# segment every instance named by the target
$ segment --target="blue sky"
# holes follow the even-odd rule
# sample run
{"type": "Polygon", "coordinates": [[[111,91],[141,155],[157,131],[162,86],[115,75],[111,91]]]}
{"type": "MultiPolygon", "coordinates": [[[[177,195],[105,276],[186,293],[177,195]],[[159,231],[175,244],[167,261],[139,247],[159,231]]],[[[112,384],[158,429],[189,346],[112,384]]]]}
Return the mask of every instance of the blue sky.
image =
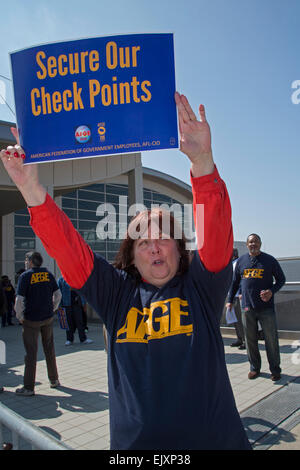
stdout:
{"type": "MultiPolygon", "coordinates": [[[[0,60],[0,74],[10,77],[9,52],[47,42],[123,33],[175,32],[176,85],[179,92],[185,93],[196,111],[201,102],[206,105],[207,118],[211,126],[213,141],[213,154],[220,173],[227,185],[232,204],[234,233],[235,240],[244,240],[250,232],[260,233],[263,243],[262,249],[277,257],[288,256],[300,256],[300,192],[298,186],[300,170],[299,130],[300,126],[300,104],[292,104],[292,81],[300,80],[299,29],[300,2],[296,0],[286,2],[275,0],[161,0],[116,0],[110,2],[99,0],[50,0],[12,0],[1,7],[2,14],[0,60]]],[[[175,150],[142,153],[143,165],[172,175],[189,183],[189,162],[186,156],[175,150]]],[[[0,119],[13,121],[13,116],[5,105],[0,104],[0,119]]],[[[10,82],[6,82],[6,99],[13,106],[10,82]]]]}

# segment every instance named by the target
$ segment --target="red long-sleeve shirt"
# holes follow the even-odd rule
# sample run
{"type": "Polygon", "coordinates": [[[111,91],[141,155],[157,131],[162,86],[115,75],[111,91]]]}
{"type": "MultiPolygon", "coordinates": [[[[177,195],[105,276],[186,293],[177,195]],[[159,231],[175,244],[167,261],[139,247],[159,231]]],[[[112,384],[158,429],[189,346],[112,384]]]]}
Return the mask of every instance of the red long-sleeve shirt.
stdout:
{"type": "MultiPolygon", "coordinates": [[[[208,271],[219,272],[227,265],[232,256],[233,240],[231,220],[231,205],[226,187],[216,168],[212,174],[195,178],[191,177],[193,196],[193,203],[194,215],[200,259],[208,271]],[[197,213],[197,205],[199,209],[197,213]]],[[[48,254],[56,260],[64,278],[73,288],[80,289],[85,283],[93,270],[94,255],[91,249],[76,230],[66,215],[54,202],[51,197],[47,194],[45,202],[41,205],[29,208],[31,226],[36,234],[41,240],[48,254]]]]}

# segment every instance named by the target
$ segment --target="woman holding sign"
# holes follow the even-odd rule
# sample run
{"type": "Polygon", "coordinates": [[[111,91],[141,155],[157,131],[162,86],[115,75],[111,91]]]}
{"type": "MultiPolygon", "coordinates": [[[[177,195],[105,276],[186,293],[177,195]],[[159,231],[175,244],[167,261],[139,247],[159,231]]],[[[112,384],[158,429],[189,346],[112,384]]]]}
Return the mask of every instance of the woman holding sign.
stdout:
{"type": "MultiPolygon", "coordinates": [[[[43,243],[50,256],[55,258],[66,281],[74,288],[79,291],[100,315],[107,329],[108,343],[108,372],[110,411],[111,449],[189,450],[194,449],[251,449],[237,411],[225,364],[224,348],[219,328],[219,323],[226,295],[230,286],[232,275],[231,259],[233,244],[230,203],[226,187],[219,175],[212,156],[210,128],[206,120],[204,106],[200,105],[200,121],[198,121],[185,96],[176,93],[175,98],[178,109],[182,151],[190,160],[198,248],[191,260],[185,248],[184,238],[179,236],[177,223],[171,217],[169,227],[164,224],[164,213],[158,210],[142,212],[130,223],[114,267],[98,255],[93,253],[66,216],[56,205],[39,182],[37,164],[23,165],[22,157],[24,153],[18,144],[1,151],[2,161],[9,174],[21,192],[29,208],[32,228],[43,243]],[[204,222],[199,216],[204,208],[204,222]]],[[[15,128],[12,133],[18,138],[15,128]]]]}

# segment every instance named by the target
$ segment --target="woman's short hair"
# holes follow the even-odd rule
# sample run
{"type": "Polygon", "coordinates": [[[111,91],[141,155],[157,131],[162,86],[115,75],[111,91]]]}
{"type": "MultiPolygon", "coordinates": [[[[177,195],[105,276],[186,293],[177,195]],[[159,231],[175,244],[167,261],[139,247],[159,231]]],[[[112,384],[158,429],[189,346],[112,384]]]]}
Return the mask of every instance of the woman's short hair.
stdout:
{"type": "Polygon", "coordinates": [[[190,253],[186,249],[186,240],[181,226],[174,216],[170,212],[160,208],[154,208],[156,209],[142,211],[131,220],[128,226],[126,234],[114,261],[114,266],[118,269],[123,270],[132,275],[137,281],[141,281],[141,276],[139,272],[133,264],[133,253],[135,241],[140,238],[159,238],[163,235],[164,238],[173,238],[176,242],[180,257],[178,274],[182,274],[188,270],[190,259],[190,253]]]}

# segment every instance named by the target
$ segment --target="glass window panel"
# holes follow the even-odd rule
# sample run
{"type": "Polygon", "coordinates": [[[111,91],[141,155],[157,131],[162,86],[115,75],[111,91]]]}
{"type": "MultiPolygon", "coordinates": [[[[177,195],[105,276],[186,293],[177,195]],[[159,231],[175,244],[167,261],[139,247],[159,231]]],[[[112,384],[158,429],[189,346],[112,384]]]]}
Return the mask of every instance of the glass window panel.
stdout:
{"type": "Polygon", "coordinates": [[[119,195],[128,195],[128,187],[125,185],[120,185],[106,184],[106,194],[119,195]]]}
{"type": "Polygon", "coordinates": [[[15,262],[15,272],[17,273],[20,269],[24,269],[24,259],[23,262],[15,262]]]}
{"type": "Polygon", "coordinates": [[[35,238],[35,235],[33,231],[30,227],[15,227],[14,231],[15,237],[22,237],[31,238],[35,238]]]}
{"type": "Polygon", "coordinates": [[[92,184],[94,185],[90,185],[85,188],[86,190],[91,191],[97,192],[104,193],[104,184],[92,184]]]}
{"type": "Polygon", "coordinates": [[[70,218],[73,219],[77,219],[77,209],[64,209],[65,214],[70,218]]]}
{"type": "Polygon", "coordinates": [[[121,245],[121,240],[119,241],[108,241],[107,244],[107,250],[110,251],[115,251],[115,252],[119,251],[120,243],[121,245]]]}
{"type": "Polygon", "coordinates": [[[96,230],[97,222],[93,221],[91,221],[79,220],[79,229],[82,230],[93,230],[95,232],[96,230]]]}
{"type": "Polygon", "coordinates": [[[102,193],[98,193],[84,190],[78,190],[78,198],[81,199],[95,201],[103,202],[104,198],[104,196],[102,193]]]}
{"type": "Polygon", "coordinates": [[[23,209],[20,210],[16,211],[15,210],[15,214],[20,215],[29,215],[28,210],[27,208],[23,209]]]}
{"type": "Polygon", "coordinates": [[[90,201],[79,200],[78,203],[78,208],[80,209],[92,211],[96,214],[96,211],[100,204],[101,206],[102,202],[90,201]]]}
{"type": "Polygon", "coordinates": [[[96,252],[100,251],[105,252],[106,250],[106,241],[105,241],[95,240],[97,241],[89,242],[89,244],[92,250],[96,252]]]}
{"type": "Polygon", "coordinates": [[[96,216],[96,213],[92,211],[85,211],[82,210],[78,211],[78,217],[80,221],[83,220],[87,220],[94,221],[95,225],[98,220],[98,216],[96,216]]]}
{"type": "Polygon", "coordinates": [[[72,199],[64,197],[62,199],[62,208],[71,208],[76,209],[77,207],[77,201],[76,199],[72,199]]]}
{"type": "Polygon", "coordinates": [[[28,226],[30,218],[28,214],[26,215],[19,215],[15,214],[14,219],[15,225],[22,226],[28,226]]]}
{"type": "Polygon", "coordinates": [[[92,230],[83,230],[85,231],[80,231],[81,236],[87,241],[95,241],[97,239],[96,232],[92,230]]]}
{"type": "Polygon", "coordinates": [[[24,268],[25,255],[28,251],[32,251],[31,250],[27,250],[27,249],[25,250],[15,250],[15,261],[21,262],[22,260],[23,262],[23,266],[24,268]]]}
{"type": "Polygon", "coordinates": [[[114,206],[118,206],[120,201],[119,198],[120,197],[116,195],[106,194],[106,202],[109,203],[113,204],[114,206]]]}
{"type": "Polygon", "coordinates": [[[15,237],[15,248],[21,248],[30,250],[35,249],[35,240],[29,239],[16,239],[15,237]]]}
{"type": "Polygon", "coordinates": [[[70,192],[64,195],[64,197],[71,198],[75,198],[76,200],[77,196],[77,190],[70,192]]]}

